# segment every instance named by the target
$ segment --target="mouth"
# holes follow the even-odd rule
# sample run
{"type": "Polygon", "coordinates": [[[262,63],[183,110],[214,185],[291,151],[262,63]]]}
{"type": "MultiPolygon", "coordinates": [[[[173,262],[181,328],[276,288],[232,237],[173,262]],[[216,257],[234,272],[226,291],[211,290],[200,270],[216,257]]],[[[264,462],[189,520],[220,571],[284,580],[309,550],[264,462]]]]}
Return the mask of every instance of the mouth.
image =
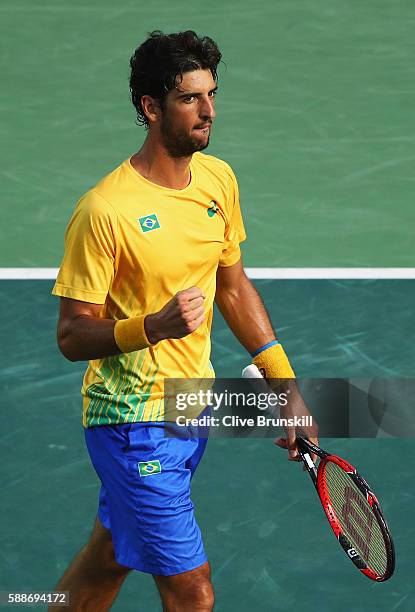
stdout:
{"type": "Polygon", "coordinates": [[[197,126],[193,129],[204,131],[206,131],[210,129],[212,125],[210,122],[209,124],[205,124],[201,126],[197,126]]]}

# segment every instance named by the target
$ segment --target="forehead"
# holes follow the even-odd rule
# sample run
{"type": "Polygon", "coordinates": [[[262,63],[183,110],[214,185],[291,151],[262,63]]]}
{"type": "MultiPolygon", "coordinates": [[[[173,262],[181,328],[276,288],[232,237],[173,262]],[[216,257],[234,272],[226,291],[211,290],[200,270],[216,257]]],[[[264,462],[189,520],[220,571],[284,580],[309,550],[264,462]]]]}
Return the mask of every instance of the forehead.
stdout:
{"type": "Polygon", "coordinates": [[[176,81],[176,88],[171,91],[174,92],[178,95],[184,91],[193,93],[202,92],[208,92],[216,87],[216,82],[213,78],[210,69],[200,69],[186,72],[182,75],[182,80],[179,75],[176,81]]]}

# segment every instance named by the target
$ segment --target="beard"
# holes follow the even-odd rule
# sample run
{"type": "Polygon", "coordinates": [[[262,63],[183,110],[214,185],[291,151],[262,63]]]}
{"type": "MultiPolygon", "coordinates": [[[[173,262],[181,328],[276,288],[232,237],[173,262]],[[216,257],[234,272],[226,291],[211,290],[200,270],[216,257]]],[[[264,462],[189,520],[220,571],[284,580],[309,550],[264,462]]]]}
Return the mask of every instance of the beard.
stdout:
{"type": "Polygon", "coordinates": [[[193,137],[187,133],[175,127],[173,123],[167,115],[164,115],[162,120],[160,129],[163,145],[171,158],[189,157],[197,151],[201,151],[207,148],[209,144],[210,130],[208,136],[204,138],[193,137]]]}

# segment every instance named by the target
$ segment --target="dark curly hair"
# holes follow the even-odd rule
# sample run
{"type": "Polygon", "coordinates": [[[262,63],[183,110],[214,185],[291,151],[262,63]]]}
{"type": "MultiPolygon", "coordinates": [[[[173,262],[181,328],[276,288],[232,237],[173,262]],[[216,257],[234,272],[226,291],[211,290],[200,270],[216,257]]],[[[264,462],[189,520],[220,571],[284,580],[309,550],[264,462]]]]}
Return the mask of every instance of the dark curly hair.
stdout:
{"type": "Polygon", "coordinates": [[[132,102],[136,110],[137,116],[137,123],[148,127],[148,121],[141,104],[142,95],[148,95],[159,100],[162,108],[165,96],[175,87],[177,77],[182,77],[183,73],[199,69],[210,69],[213,77],[217,81],[217,68],[222,56],[216,43],[210,37],[200,37],[192,30],[167,35],[158,30],[149,33],[149,38],[136,49],[130,60],[131,73],[129,82],[132,102]]]}

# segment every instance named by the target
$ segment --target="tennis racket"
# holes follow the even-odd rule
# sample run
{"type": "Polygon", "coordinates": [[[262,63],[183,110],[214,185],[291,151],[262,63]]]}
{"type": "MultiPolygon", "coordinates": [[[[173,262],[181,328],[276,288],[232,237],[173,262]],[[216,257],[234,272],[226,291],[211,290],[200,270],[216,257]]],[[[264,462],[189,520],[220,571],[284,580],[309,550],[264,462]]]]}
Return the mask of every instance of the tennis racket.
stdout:
{"type": "Polygon", "coordinates": [[[304,438],[297,437],[297,448],[317,491],[326,516],[338,541],[348,556],[360,571],[369,578],[376,581],[384,581],[392,576],[395,565],[394,547],[387,523],[376,497],[368,484],[352,465],[343,459],[320,448],[304,438]],[[317,469],[310,456],[310,452],[316,454],[320,459],[317,469]]]}
{"type": "MultiPolygon", "coordinates": [[[[390,578],[394,572],[395,562],[394,546],[387,523],[376,497],[368,484],[352,465],[343,459],[322,449],[303,437],[297,437],[297,448],[320,498],[325,514],[340,545],[357,568],[370,579],[381,582],[390,578]],[[320,457],[317,468],[311,457],[311,453],[320,457]]],[[[250,365],[244,370],[243,376],[249,378],[257,378],[261,375],[256,366],[257,374],[250,365]]]]}

